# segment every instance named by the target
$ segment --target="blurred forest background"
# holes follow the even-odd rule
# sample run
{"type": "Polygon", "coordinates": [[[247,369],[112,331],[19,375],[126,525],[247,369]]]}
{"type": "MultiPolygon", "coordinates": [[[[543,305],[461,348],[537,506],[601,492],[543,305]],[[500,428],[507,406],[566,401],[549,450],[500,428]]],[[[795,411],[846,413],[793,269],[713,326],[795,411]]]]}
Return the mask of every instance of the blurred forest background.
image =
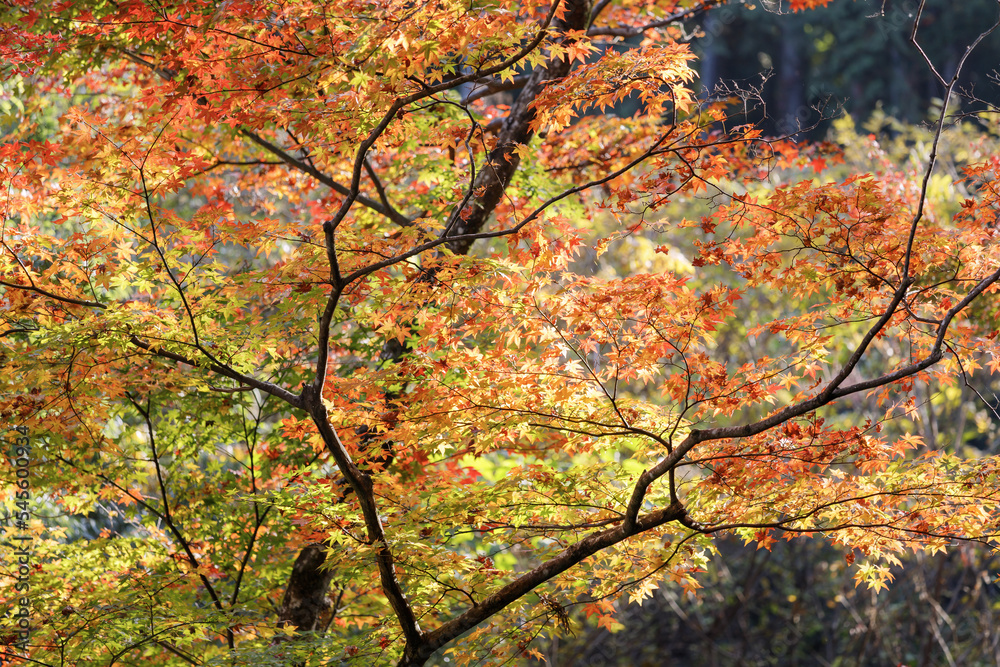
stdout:
{"type": "MultiPolygon", "coordinates": [[[[987,545],[963,544],[932,557],[912,556],[895,569],[891,589],[877,593],[854,585],[852,555],[819,540],[779,542],[770,552],[728,537],[705,574],[700,595],[688,598],[666,583],[642,605],[619,599],[621,628],[595,628],[581,616],[573,619],[574,635],[551,640],[544,651],[551,667],[660,666],[823,666],[906,667],[1000,665],[1000,559],[987,545]]],[[[748,117],[767,133],[813,140],[831,139],[845,146],[847,165],[861,171],[924,168],[933,131],[927,121],[939,111],[943,91],[909,40],[918,3],[914,0],[840,0],[823,9],[792,14],[786,0],[723,4],[687,26],[698,62],[703,94],[723,97],[742,90],[748,117]]],[[[965,194],[952,183],[966,162],[1000,150],[995,109],[1000,99],[1000,35],[994,33],[973,53],[963,72],[960,103],[951,109],[956,123],[944,133],[943,159],[932,182],[931,195],[941,205],[957,209],[965,194]]],[[[1000,453],[1000,420],[997,413],[997,383],[984,376],[970,386],[916,387],[921,407],[920,422],[887,424],[887,429],[921,432],[926,445],[972,457],[1000,453]]],[[[998,13],[997,0],[929,0],[919,26],[920,44],[943,76],[951,77],[963,51],[998,13]]],[[[600,271],[622,275],[655,267],[654,241],[637,236],[600,260],[600,271]]],[[[853,422],[882,416],[878,406],[861,399],[823,416],[853,422]]],[[[740,331],[727,332],[732,362],[745,361],[748,342],[740,331]]],[[[698,216],[695,202],[678,202],[672,215],[698,216]]],[[[748,310],[774,307],[765,293],[744,304],[748,310]]],[[[712,282],[704,266],[694,280],[712,282]]],[[[775,174],[775,181],[794,179],[796,174],[775,174]]]]}
{"type": "MultiPolygon", "coordinates": [[[[787,10],[788,0],[729,3],[711,11],[690,27],[703,90],[710,92],[733,87],[761,92],[762,105],[756,105],[751,115],[768,134],[789,134],[801,128],[816,126],[807,135],[812,139],[822,138],[829,130],[828,117],[837,109],[861,121],[880,110],[903,123],[922,123],[939,103],[944,91],[909,40],[918,4],[917,0],[838,0],[823,8],[793,14],[787,10]]],[[[919,43],[944,78],[951,78],[964,51],[997,12],[995,0],[929,1],[922,13],[919,29],[919,43]]],[[[1000,61],[1000,37],[993,35],[977,47],[964,67],[959,89],[965,94],[967,109],[981,108],[972,98],[992,103],[1000,101],[997,72],[1000,61]]]]}

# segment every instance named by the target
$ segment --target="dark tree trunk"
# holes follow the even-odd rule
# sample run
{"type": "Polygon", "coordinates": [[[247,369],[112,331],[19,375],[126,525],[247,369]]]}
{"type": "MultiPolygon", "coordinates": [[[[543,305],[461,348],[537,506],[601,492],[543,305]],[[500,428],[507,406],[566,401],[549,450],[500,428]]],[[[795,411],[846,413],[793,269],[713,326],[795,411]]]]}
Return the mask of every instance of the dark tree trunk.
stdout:
{"type": "MultiPolygon", "coordinates": [[[[515,101],[499,133],[495,149],[491,152],[486,165],[481,165],[472,188],[477,195],[466,206],[453,211],[448,221],[449,237],[478,233],[483,230],[519,165],[519,158],[513,151],[517,144],[527,144],[533,136],[530,125],[535,113],[529,106],[549,81],[566,76],[572,66],[563,59],[556,59],[534,70],[515,101]]],[[[330,606],[327,600],[332,574],[322,569],[327,548],[322,545],[310,545],[301,552],[295,563],[279,615],[279,622],[294,625],[302,631],[319,629],[320,618],[330,606]]],[[[589,0],[567,0],[564,20],[554,22],[556,28],[580,31],[587,28],[591,9],[589,0]]],[[[409,645],[397,667],[414,667],[423,665],[434,649],[423,644],[413,646],[409,645]]],[[[397,362],[409,351],[394,339],[384,343],[378,362],[381,366],[397,362]]],[[[453,254],[466,255],[473,244],[468,238],[447,243],[453,254]]],[[[384,464],[388,465],[393,459],[391,442],[383,445],[384,464]]],[[[358,461],[362,470],[373,462],[358,461]]]]}
{"type": "Polygon", "coordinates": [[[295,626],[299,632],[320,630],[321,617],[331,606],[327,598],[333,574],[330,570],[321,568],[325,561],[327,547],[322,544],[311,544],[302,550],[294,563],[288,586],[279,613],[279,622],[281,626],[290,625],[295,626]]]}
{"type": "Polygon", "coordinates": [[[803,66],[801,55],[801,34],[802,28],[799,22],[789,22],[782,23],[780,59],[777,64],[778,82],[777,100],[778,104],[779,131],[783,134],[794,134],[809,122],[810,110],[805,106],[804,85],[802,74],[803,66]]]}

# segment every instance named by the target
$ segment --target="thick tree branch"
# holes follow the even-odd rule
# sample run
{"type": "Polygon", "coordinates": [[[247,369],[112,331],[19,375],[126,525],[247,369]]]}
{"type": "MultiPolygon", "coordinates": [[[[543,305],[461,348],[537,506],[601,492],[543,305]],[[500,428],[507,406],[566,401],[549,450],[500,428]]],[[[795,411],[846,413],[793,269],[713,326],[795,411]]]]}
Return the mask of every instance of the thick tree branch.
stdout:
{"type": "MultiPolygon", "coordinates": [[[[395,613],[406,638],[408,650],[415,650],[424,644],[418,624],[395,574],[394,562],[377,510],[370,476],[359,469],[351,459],[328,420],[321,398],[326,377],[329,354],[329,332],[337,301],[344,286],[378,269],[356,271],[345,278],[340,277],[335,244],[335,233],[359,195],[360,180],[367,163],[368,150],[387,128],[399,111],[408,105],[437,93],[504,70],[518,62],[534,50],[545,38],[546,30],[561,2],[555,2],[535,38],[511,57],[493,67],[424,89],[395,102],[357,148],[351,182],[340,208],[323,226],[334,289],[320,318],[318,341],[318,361],[315,378],[301,395],[328,448],[358,499],[364,516],[369,539],[375,548],[382,587],[395,613]]],[[[513,141],[526,142],[529,135],[528,127],[533,114],[528,105],[541,89],[545,70],[539,69],[531,76],[536,82],[530,94],[521,93],[519,104],[511,112],[501,138],[501,146],[507,147],[493,153],[501,156],[513,141]]],[[[477,202],[478,218],[472,222],[475,231],[479,231],[497,203],[517,166],[517,162],[498,168],[484,198],[477,202]]],[[[572,0],[565,25],[571,29],[584,29],[589,10],[585,0],[572,0]]],[[[443,238],[390,261],[389,265],[433,248],[449,239],[443,238]]],[[[464,207],[457,208],[445,229],[453,232],[464,207]]],[[[452,252],[465,253],[472,244],[461,239],[452,252]]],[[[558,62],[559,71],[568,71],[569,65],[558,62]]],[[[461,227],[463,233],[471,228],[467,225],[461,227]]]]}
{"type": "MultiPolygon", "coordinates": [[[[344,219],[358,196],[361,176],[368,151],[375,142],[385,131],[398,112],[409,105],[446,90],[450,90],[466,83],[501,72],[519,63],[540,45],[548,34],[547,30],[563,0],[556,0],[550,9],[549,13],[540,25],[535,37],[527,43],[511,56],[493,66],[430,86],[424,86],[418,91],[395,101],[384,114],[382,118],[359,145],[355,153],[354,166],[350,185],[344,201],[331,220],[324,223],[324,228],[335,230],[344,219]]],[[[574,0],[579,3],[584,0],[574,0]]]]}
{"type": "MultiPolygon", "coordinates": [[[[294,157],[276,145],[261,137],[256,133],[246,129],[241,129],[241,134],[269,152],[280,158],[283,162],[312,177],[341,195],[347,196],[351,193],[350,189],[337,182],[311,165],[294,157]]],[[[355,199],[364,206],[381,214],[396,224],[404,227],[412,225],[413,221],[408,218],[391,206],[377,184],[382,204],[363,195],[357,194],[355,199]]]]}
{"type": "Polygon", "coordinates": [[[359,470],[350,458],[328,421],[321,399],[326,375],[329,356],[329,335],[332,320],[343,286],[371,272],[357,272],[347,280],[341,277],[335,244],[335,232],[359,195],[360,180],[369,149],[387,128],[398,112],[410,104],[435,94],[486,76],[491,76],[515,65],[538,47],[547,36],[547,29],[560,5],[559,1],[553,3],[548,15],[539,27],[536,36],[510,57],[489,68],[423,89],[393,103],[356,151],[351,182],[341,206],[331,219],[324,223],[323,228],[334,293],[329,298],[319,323],[317,371],[313,381],[293,405],[301,406],[307,402],[317,405],[316,410],[309,410],[325,442],[362,505],[370,538],[377,547],[380,576],[385,592],[391,603],[410,646],[417,646],[421,643],[419,627],[395,576],[392,555],[385,539],[370,488],[371,480],[359,470]]]}
{"type": "MultiPolygon", "coordinates": [[[[640,476],[636,483],[626,511],[623,529],[633,529],[649,484],[673,469],[696,444],[712,440],[751,437],[795,418],[809,413],[839,398],[887,385],[923,371],[940,361],[944,355],[945,336],[952,320],[988,288],[1000,280],[1000,269],[983,279],[960,301],[949,310],[939,326],[934,344],[923,359],[875,378],[840,387],[833,384],[843,381],[847,374],[841,373],[821,392],[812,398],[787,407],[768,417],[749,424],[692,431],[670,454],[640,476]]],[[[877,334],[889,319],[884,315],[872,329],[877,334]]],[[[859,348],[868,344],[863,340],[859,348]]]]}
{"type": "Polygon", "coordinates": [[[237,381],[243,384],[260,390],[286,402],[291,406],[301,408],[302,404],[301,397],[275,384],[257,379],[239,372],[225,365],[213,363],[203,364],[182,355],[159,348],[141,339],[137,335],[132,335],[128,338],[134,346],[153,355],[195,367],[203,367],[217,374],[237,381]]]}
{"type": "MultiPolygon", "coordinates": [[[[623,541],[633,534],[618,526],[593,533],[562,551],[556,556],[527,572],[489,596],[458,617],[424,636],[424,645],[416,650],[408,650],[396,667],[409,667],[422,664],[436,650],[466,632],[542,584],[598,552],[623,541]]],[[[651,512],[640,518],[634,528],[634,532],[643,532],[673,521],[678,521],[686,515],[684,508],[677,502],[667,507],[651,512]]]]}
{"type": "MultiPolygon", "coordinates": [[[[298,396],[274,384],[259,380],[241,373],[214,359],[207,367],[214,372],[237,381],[242,385],[255,388],[286,401],[298,408],[300,402],[298,396]]],[[[0,285],[10,288],[34,292],[58,302],[105,311],[109,308],[108,304],[62,296],[32,285],[20,285],[0,281],[0,285]]],[[[129,339],[134,346],[155,355],[195,367],[203,365],[187,357],[163,350],[141,340],[138,336],[132,335],[129,339]]],[[[1,335],[31,330],[23,329],[13,329],[6,331],[1,335]]]]}
{"type": "Polygon", "coordinates": [[[531,78],[530,73],[513,77],[506,81],[499,79],[492,78],[474,82],[470,90],[462,99],[462,104],[466,105],[489,95],[501,92],[523,88],[531,78]]]}
{"type": "Polygon", "coordinates": [[[305,407],[313,419],[327,447],[342,473],[356,495],[364,517],[368,541],[375,549],[381,587],[394,611],[408,645],[418,645],[422,643],[420,630],[413,612],[405,596],[395,571],[394,559],[387,540],[375,500],[373,483],[370,475],[360,470],[350,456],[330,423],[327,410],[319,394],[314,393],[308,385],[302,394],[305,407]]]}
{"type": "Polygon", "coordinates": [[[0,280],[0,285],[12,289],[33,292],[62,303],[67,304],[91,308],[106,309],[108,305],[98,302],[79,299],[59,295],[34,285],[20,285],[0,280]]]}
{"type": "MultiPolygon", "coordinates": [[[[520,156],[513,150],[519,145],[526,145],[533,135],[531,125],[536,115],[532,105],[549,81],[565,77],[569,72],[571,65],[568,58],[551,59],[547,64],[532,71],[520,94],[512,104],[506,119],[498,135],[495,148],[487,155],[485,162],[470,187],[470,192],[477,193],[474,199],[455,208],[448,220],[443,236],[450,237],[447,246],[454,254],[467,254],[473,241],[460,238],[481,231],[498,204],[520,163],[520,156]]],[[[584,0],[568,0],[565,17],[556,26],[572,31],[585,29],[590,15],[590,5],[584,0]]]]}

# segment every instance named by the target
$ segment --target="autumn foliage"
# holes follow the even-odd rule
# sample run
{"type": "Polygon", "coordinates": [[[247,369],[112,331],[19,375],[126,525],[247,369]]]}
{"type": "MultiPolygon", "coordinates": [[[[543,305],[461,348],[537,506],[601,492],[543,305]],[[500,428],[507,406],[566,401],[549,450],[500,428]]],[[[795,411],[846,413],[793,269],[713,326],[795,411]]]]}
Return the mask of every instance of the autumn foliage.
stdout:
{"type": "MultiPolygon", "coordinates": [[[[825,536],[843,548],[863,584],[883,588],[901,551],[945,549],[954,539],[992,541],[1000,514],[996,458],[963,459],[896,427],[917,411],[914,384],[940,386],[997,370],[999,158],[982,154],[959,177],[972,195],[953,212],[926,196],[936,153],[916,171],[894,166],[871,144],[871,172],[839,174],[837,147],[769,137],[733,120],[741,105],[697,95],[693,58],[678,21],[695,19],[718,2],[365,0],[98,2],[6,2],[2,11],[5,72],[19,83],[25,111],[9,124],[0,149],[0,374],[2,419],[31,437],[29,531],[33,547],[31,645],[6,647],[27,664],[378,664],[420,665],[442,650],[454,664],[494,664],[535,651],[536,636],[566,631],[577,608],[588,622],[615,627],[614,603],[622,593],[640,601],[661,584],[693,591],[717,533],[734,533],[765,548],[799,535],[825,536]],[[614,274],[599,268],[640,240],[656,249],[644,270],[614,274]],[[878,406],[879,415],[843,415],[842,406],[857,396],[878,406]],[[749,344],[735,355],[722,339],[735,331],[749,344]]],[[[6,467],[2,497],[12,510],[18,501],[13,467],[6,467]]]]}

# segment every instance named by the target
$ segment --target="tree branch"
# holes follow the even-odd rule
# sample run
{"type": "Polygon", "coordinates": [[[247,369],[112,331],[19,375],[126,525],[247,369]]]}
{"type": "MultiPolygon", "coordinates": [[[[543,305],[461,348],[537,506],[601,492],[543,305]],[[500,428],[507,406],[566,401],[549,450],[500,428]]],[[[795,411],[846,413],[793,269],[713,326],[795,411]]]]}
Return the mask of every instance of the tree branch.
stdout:
{"type": "MultiPolygon", "coordinates": [[[[932,366],[943,358],[944,337],[953,318],[988,288],[1000,279],[1000,269],[983,279],[958,303],[949,310],[939,326],[934,345],[923,359],[878,377],[843,387],[835,387],[832,382],[817,395],[798,404],[789,406],[768,417],[749,424],[692,431],[673,451],[650,469],[642,473],[636,483],[626,511],[623,527],[627,530],[634,526],[649,484],[673,469],[696,444],[712,440],[749,437],[768,430],[796,417],[809,413],[839,398],[889,384],[914,375],[932,366]]],[[[872,330],[877,332],[888,319],[883,316],[872,330]]],[[[840,382],[844,379],[838,375],[833,382],[840,382]]],[[[864,340],[861,345],[867,344],[864,340]]]]}
{"type": "Polygon", "coordinates": [[[78,299],[59,295],[38,287],[33,284],[29,285],[20,285],[0,280],[0,285],[12,289],[34,292],[62,303],[92,308],[106,309],[108,305],[98,302],[78,299]]]}
{"type": "MultiPolygon", "coordinates": [[[[294,407],[302,408],[302,402],[301,397],[286,390],[275,384],[257,379],[239,372],[227,366],[210,362],[204,367],[218,374],[262,391],[286,402],[294,407]]],[[[195,367],[203,366],[196,361],[179,354],[164,350],[142,340],[134,334],[129,337],[130,342],[136,347],[157,356],[195,367]]]]}
{"type": "Polygon", "coordinates": [[[678,502],[643,516],[637,522],[632,533],[620,526],[593,533],[567,548],[551,559],[527,572],[484,599],[461,615],[424,636],[424,644],[417,650],[408,650],[396,667],[409,667],[421,664],[436,650],[495,614],[533,589],[574,566],[593,554],[623,541],[636,532],[643,532],[673,521],[677,521],[686,516],[686,511],[678,502]]]}
{"type": "Polygon", "coordinates": [[[619,27],[591,27],[587,32],[587,37],[601,36],[620,37],[624,38],[638,36],[648,31],[664,27],[677,22],[688,20],[706,11],[725,4],[728,0],[705,0],[691,7],[679,10],[661,19],[637,26],[619,27]]]}
{"type": "Polygon", "coordinates": [[[527,84],[530,79],[531,74],[522,74],[505,81],[493,78],[481,81],[474,82],[472,87],[468,93],[462,98],[462,104],[469,104],[486,96],[500,92],[522,88],[527,84]]]}
{"type": "MultiPolygon", "coordinates": [[[[336,192],[344,196],[349,196],[351,191],[311,165],[294,157],[279,147],[247,129],[241,129],[240,134],[279,158],[285,163],[304,173],[309,175],[336,192]]],[[[412,225],[414,222],[392,207],[384,196],[384,192],[376,185],[383,203],[377,202],[363,195],[356,195],[356,200],[366,207],[379,213],[398,225],[405,227],[412,225]]]]}
{"type": "Polygon", "coordinates": [[[417,646],[423,643],[420,629],[415,616],[405,596],[395,571],[394,559],[385,534],[374,496],[374,486],[370,476],[359,469],[352,459],[330,423],[328,413],[320,395],[313,392],[312,386],[308,385],[303,392],[304,405],[314,421],[323,440],[342,473],[356,495],[364,517],[368,541],[375,549],[381,587],[392,607],[409,646],[417,646]]]}

